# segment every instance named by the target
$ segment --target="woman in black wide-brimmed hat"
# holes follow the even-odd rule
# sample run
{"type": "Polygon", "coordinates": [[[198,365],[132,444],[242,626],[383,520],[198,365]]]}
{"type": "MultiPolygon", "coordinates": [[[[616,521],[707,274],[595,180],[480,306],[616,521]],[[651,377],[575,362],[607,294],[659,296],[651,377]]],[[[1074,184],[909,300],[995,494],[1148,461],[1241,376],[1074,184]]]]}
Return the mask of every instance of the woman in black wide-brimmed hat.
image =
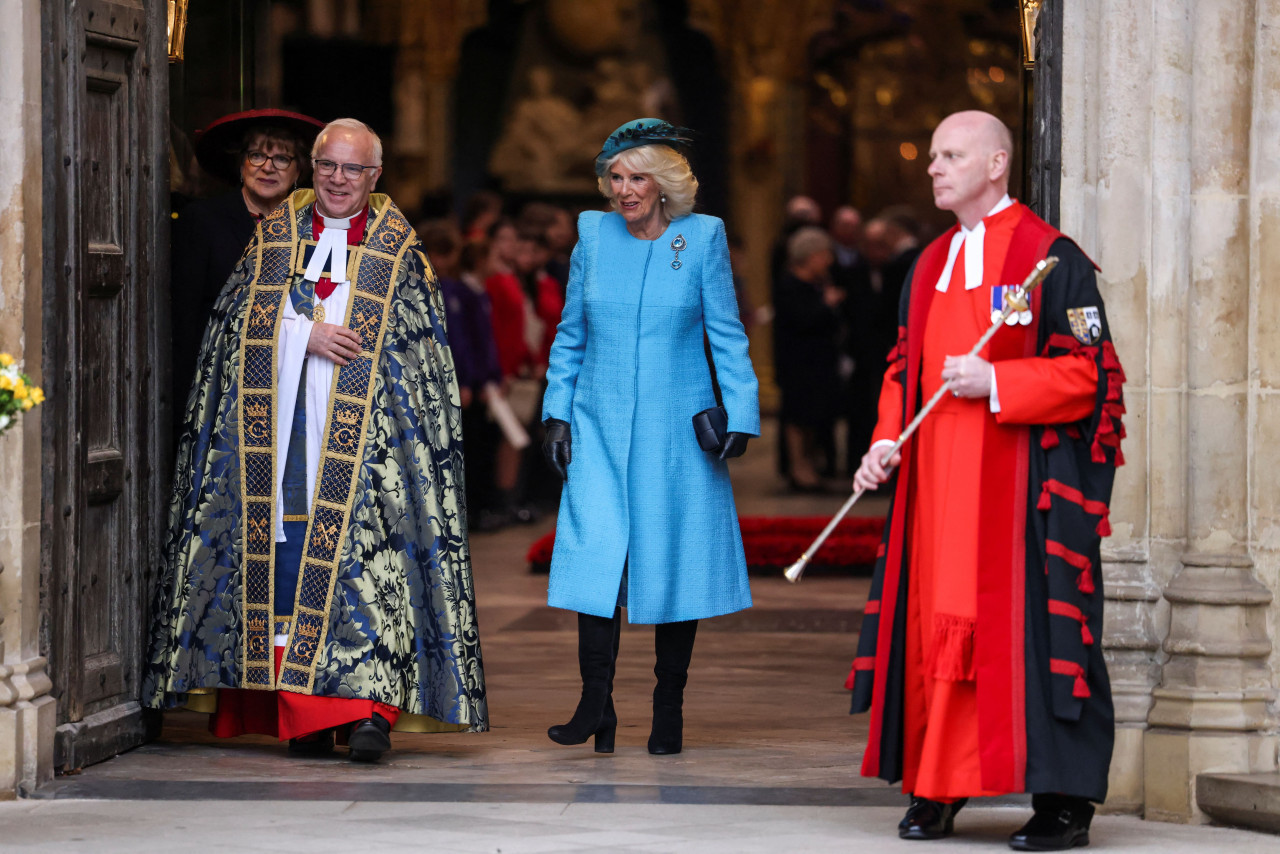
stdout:
{"type": "Polygon", "coordinates": [[[282,202],[304,176],[310,147],[323,123],[309,116],[277,109],[258,109],[221,116],[198,134],[195,147],[197,160],[205,171],[238,186],[233,192],[193,202],[176,214],[172,235],[172,383],[175,412],[181,415],[196,368],[196,355],[215,301],[251,239],[258,220],[282,202]]]}

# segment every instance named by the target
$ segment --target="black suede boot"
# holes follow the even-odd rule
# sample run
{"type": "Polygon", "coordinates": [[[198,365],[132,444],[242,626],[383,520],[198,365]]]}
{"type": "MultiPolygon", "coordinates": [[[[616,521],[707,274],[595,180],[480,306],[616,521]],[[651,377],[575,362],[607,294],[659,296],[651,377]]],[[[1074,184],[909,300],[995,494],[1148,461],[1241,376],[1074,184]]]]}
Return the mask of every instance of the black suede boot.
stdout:
{"type": "Polygon", "coordinates": [[[648,752],[655,755],[668,755],[681,753],[683,720],[682,711],[683,699],[697,626],[697,620],[659,624],[655,626],[655,644],[656,662],[654,671],[658,681],[653,694],[653,723],[648,745],[648,752]]]}
{"type": "Polygon", "coordinates": [[[558,744],[572,745],[584,743],[590,736],[595,735],[595,752],[613,753],[617,720],[611,698],[612,676],[620,629],[620,611],[616,609],[612,619],[578,613],[579,649],[579,664],[582,681],[582,695],[570,722],[548,728],[548,736],[558,744]]]}

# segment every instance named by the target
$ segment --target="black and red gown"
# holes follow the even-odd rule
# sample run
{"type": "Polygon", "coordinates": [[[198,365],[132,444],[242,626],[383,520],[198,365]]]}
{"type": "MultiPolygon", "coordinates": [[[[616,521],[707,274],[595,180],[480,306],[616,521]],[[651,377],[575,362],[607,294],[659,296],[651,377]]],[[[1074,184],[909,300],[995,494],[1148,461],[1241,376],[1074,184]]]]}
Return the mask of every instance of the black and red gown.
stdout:
{"type": "Polygon", "coordinates": [[[894,439],[938,387],[944,357],[965,354],[988,327],[1001,301],[1001,286],[1017,284],[1049,253],[1060,263],[1032,295],[1030,318],[1000,328],[981,355],[994,365],[997,406],[987,399],[944,398],[905,446],[851,676],[854,712],[871,711],[871,727],[861,774],[903,784],[904,791],[938,801],[1015,792],[1056,793],[1103,801],[1114,735],[1114,715],[1101,645],[1103,601],[1099,543],[1109,533],[1108,504],[1120,451],[1123,372],[1115,353],[1092,262],[1071,242],[1019,203],[986,217],[982,285],[965,290],[963,243],[947,288],[938,287],[955,227],[923,251],[905,288],[900,310],[900,337],[884,379],[874,440],[894,439]]]}

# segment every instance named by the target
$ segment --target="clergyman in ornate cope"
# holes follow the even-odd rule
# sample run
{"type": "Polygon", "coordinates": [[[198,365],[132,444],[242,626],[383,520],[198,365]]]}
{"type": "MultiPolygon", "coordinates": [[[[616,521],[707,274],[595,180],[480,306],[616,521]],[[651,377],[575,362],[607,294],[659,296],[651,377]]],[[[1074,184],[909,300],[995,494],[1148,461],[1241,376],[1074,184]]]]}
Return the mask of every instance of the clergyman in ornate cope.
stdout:
{"type": "Polygon", "coordinates": [[[209,727],[219,737],[258,732],[289,740],[292,753],[326,753],[345,739],[355,760],[373,761],[390,747],[390,731],[487,730],[488,716],[467,538],[458,393],[440,289],[416,234],[389,197],[371,193],[381,170],[381,143],[363,123],[341,118],[320,132],[312,152],[317,189],[296,191],[263,220],[220,296],[201,344],[199,366],[181,437],[143,694],[144,705],[162,710],[185,705],[212,714],[209,727]]]}

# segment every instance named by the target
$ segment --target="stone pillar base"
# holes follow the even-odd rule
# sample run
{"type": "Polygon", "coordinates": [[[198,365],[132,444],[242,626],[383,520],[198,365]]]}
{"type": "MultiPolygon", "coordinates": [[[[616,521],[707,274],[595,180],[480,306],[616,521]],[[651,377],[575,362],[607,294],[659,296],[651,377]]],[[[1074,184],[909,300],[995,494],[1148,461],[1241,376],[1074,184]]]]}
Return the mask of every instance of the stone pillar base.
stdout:
{"type": "Polygon", "coordinates": [[[11,799],[17,795],[26,795],[53,778],[53,742],[56,726],[56,700],[48,695],[29,701],[20,701],[0,709],[0,800],[11,799]]]}
{"type": "Polygon", "coordinates": [[[1100,808],[1100,812],[1107,814],[1141,814],[1144,803],[1144,740],[1147,730],[1145,726],[1118,725],[1115,732],[1115,744],[1109,774],[1107,801],[1100,808]]]}
{"type": "Polygon", "coordinates": [[[1276,767],[1280,737],[1272,734],[1153,729],[1146,732],[1144,750],[1146,819],[1182,823],[1205,823],[1209,820],[1200,809],[1195,798],[1196,777],[1202,773],[1219,771],[1234,772],[1244,768],[1256,771],[1274,771],[1276,767]]]}

